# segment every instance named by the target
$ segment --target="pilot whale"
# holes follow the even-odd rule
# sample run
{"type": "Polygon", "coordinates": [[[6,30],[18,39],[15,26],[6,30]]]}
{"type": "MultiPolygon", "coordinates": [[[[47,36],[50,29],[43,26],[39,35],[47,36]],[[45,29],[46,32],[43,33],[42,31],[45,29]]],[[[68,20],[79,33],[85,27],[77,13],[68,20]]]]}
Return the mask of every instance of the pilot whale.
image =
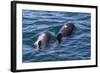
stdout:
{"type": "Polygon", "coordinates": [[[34,44],[35,45],[37,49],[42,49],[46,47],[49,42],[51,38],[51,36],[50,32],[44,32],[40,34],[38,38],[34,44]]]}
{"type": "Polygon", "coordinates": [[[64,24],[61,28],[56,37],[56,47],[58,47],[62,41],[63,36],[64,37],[67,37],[71,35],[72,35],[74,28],[75,27],[73,23],[67,23],[69,24],[64,24]]]}

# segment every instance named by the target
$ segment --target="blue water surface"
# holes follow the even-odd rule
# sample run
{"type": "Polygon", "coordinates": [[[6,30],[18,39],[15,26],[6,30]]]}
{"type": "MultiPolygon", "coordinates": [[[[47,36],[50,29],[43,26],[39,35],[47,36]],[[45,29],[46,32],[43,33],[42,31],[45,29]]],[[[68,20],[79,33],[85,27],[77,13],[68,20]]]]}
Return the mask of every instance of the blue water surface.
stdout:
{"type": "Polygon", "coordinates": [[[22,41],[23,46],[22,51],[22,61],[26,63],[35,62],[55,61],[62,61],[67,60],[65,61],[71,60],[69,61],[78,60],[87,60],[91,59],[91,47],[90,43],[91,37],[90,38],[91,32],[91,14],[89,13],[70,12],[50,11],[40,11],[23,9],[22,12],[22,31],[23,37],[22,41]],[[59,48],[54,48],[55,38],[61,27],[66,23],[68,23],[69,22],[74,23],[75,27],[75,29],[72,35],[68,37],[64,38],[63,37],[63,42],[61,44],[59,48]],[[33,45],[35,41],[36,41],[38,37],[41,32],[45,32],[46,31],[50,31],[51,34],[52,32],[52,39],[49,44],[46,48],[40,50],[36,50],[33,45]]]}

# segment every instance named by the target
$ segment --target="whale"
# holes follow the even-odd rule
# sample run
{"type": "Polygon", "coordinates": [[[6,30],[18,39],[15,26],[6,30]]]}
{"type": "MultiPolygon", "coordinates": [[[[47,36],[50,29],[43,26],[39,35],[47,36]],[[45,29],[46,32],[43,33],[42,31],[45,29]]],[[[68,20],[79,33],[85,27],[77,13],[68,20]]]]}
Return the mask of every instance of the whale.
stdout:
{"type": "Polygon", "coordinates": [[[57,47],[61,44],[62,40],[63,37],[67,37],[71,35],[72,35],[73,31],[74,31],[75,25],[72,23],[66,23],[68,24],[64,24],[59,31],[56,37],[56,47],[57,47]]]}
{"type": "Polygon", "coordinates": [[[51,36],[50,32],[44,32],[40,34],[37,39],[35,43],[33,44],[35,45],[37,49],[42,49],[46,47],[49,42],[51,38],[51,36]]]}

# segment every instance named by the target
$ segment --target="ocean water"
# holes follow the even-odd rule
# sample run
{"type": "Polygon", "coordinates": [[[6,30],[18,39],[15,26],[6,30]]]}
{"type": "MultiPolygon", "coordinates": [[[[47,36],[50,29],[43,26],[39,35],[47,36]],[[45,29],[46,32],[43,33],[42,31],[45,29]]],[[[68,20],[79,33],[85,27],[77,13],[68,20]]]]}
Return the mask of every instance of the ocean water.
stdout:
{"type": "Polygon", "coordinates": [[[22,12],[22,36],[23,34],[22,42],[23,46],[22,51],[22,60],[24,63],[37,62],[55,61],[65,61],[82,60],[87,60],[91,59],[91,46],[90,41],[91,43],[91,36],[90,38],[91,32],[91,14],[89,13],[85,13],[71,12],[49,11],[40,11],[23,9],[22,12]],[[68,37],[63,38],[63,40],[59,47],[60,48],[54,48],[55,44],[55,38],[60,29],[63,25],[68,23],[69,21],[75,25],[75,28],[72,35],[68,37]],[[36,48],[34,48],[34,43],[37,39],[40,33],[45,32],[45,31],[49,31],[52,35],[52,38],[50,42],[47,47],[40,50],[36,50],[36,48]]]}

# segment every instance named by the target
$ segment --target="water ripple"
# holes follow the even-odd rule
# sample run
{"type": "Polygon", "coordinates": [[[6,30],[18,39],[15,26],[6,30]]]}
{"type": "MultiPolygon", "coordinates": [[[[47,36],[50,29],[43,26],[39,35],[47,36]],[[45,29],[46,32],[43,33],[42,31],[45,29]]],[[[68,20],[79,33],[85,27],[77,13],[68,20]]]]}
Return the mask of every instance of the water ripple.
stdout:
{"type": "Polygon", "coordinates": [[[91,18],[91,14],[89,13],[85,13],[69,12],[61,12],[45,11],[41,11],[29,10],[25,10],[25,8],[22,12],[23,18],[23,27],[22,31],[23,35],[23,62],[27,63],[31,62],[35,62],[50,61],[56,61],[73,60],[84,60],[91,59],[91,55],[90,44],[91,40],[90,42],[91,36],[90,38],[91,32],[91,24],[90,26],[91,18]],[[61,43],[59,48],[54,48],[55,43],[55,39],[56,35],[59,31],[60,28],[65,24],[67,24],[67,22],[71,22],[74,23],[75,27],[75,29],[72,35],[68,37],[64,38],[63,39],[62,43],[61,43]],[[51,42],[50,42],[46,48],[39,50],[35,49],[33,45],[40,33],[45,31],[50,31],[53,37],[51,42]]]}

